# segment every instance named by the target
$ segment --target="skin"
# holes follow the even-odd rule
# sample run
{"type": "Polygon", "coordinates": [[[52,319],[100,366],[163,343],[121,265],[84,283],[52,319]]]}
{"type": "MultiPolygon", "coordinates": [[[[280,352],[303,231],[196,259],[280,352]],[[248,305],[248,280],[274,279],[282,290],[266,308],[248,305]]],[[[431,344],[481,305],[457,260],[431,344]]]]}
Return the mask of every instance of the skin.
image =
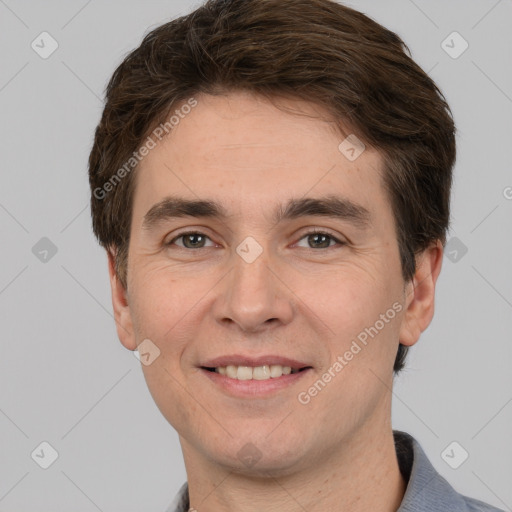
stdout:
{"type": "Polygon", "coordinates": [[[353,163],[337,149],[344,137],[316,105],[289,99],[279,104],[309,115],[286,112],[264,99],[244,92],[218,96],[197,95],[198,105],[141,161],[137,176],[128,260],[128,284],[125,290],[114,273],[115,249],[108,253],[114,312],[119,339],[131,351],[144,339],[150,339],[161,352],[152,364],[142,367],[150,392],[165,418],[179,432],[188,478],[191,506],[200,512],[335,510],[390,512],[398,509],[406,487],[398,468],[391,427],[392,368],[399,342],[411,347],[433,319],[435,284],[442,265],[442,246],[439,241],[419,256],[415,278],[406,284],[402,279],[394,218],[382,184],[382,156],[369,146],[353,163]],[[211,382],[197,367],[205,359],[230,354],[277,354],[307,362],[314,368],[296,383],[269,396],[257,399],[232,397],[211,382]],[[345,220],[310,216],[275,224],[269,219],[277,203],[304,196],[317,197],[335,192],[369,209],[373,224],[363,230],[345,220]],[[142,218],[153,205],[170,194],[219,200],[231,213],[226,221],[189,217],[169,220],[150,233],[142,229],[142,218]],[[298,393],[308,389],[346,352],[357,335],[378,320],[397,301],[403,308],[306,406],[297,400],[298,393]],[[253,262],[247,264],[235,250],[248,235],[256,239],[264,252],[253,262]],[[185,248],[183,238],[166,245],[189,228],[207,235],[203,248],[185,248]],[[250,467],[236,456],[247,442],[258,449],[260,459],[250,467]],[[312,227],[324,230],[345,244],[315,242],[305,235],[312,227]]]}

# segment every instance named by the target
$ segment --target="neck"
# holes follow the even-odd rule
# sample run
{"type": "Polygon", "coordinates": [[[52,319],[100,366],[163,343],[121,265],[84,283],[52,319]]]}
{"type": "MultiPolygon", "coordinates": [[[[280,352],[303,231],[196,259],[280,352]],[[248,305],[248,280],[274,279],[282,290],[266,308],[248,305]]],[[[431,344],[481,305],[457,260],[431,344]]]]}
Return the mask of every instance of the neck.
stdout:
{"type": "Polygon", "coordinates": [[[405,492],[406,484],[399,470],[391,426],[383,432],[382,428],[375,433],[368,429],[362,429],[343,444],[340,448],[304,471],[291,472],[285,475],[249,476],[223,468],[203,457],[198,457],[190,445],[181,438],[188,478],[190,506],[200,512],[254,512],[264,510],[271,512],[294,512],[305,510],[319,510],[361,512],[397,512],[405,492]]]}

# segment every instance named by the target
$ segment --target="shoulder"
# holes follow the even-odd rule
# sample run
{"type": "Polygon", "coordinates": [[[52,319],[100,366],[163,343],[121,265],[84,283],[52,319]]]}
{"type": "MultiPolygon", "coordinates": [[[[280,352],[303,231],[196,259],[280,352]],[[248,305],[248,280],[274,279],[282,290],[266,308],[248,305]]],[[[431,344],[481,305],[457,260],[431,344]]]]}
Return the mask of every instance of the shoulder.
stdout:
{"type": "Polygon", "coordinates": [[[505,512],[479,500],[458,493],[448,482],[445,478],[436,471],[418,441],[408,433],[394,430],[393,432],[397,457],[401,473],[408,484],[400,507],[397,512],[436,512],[440,510],[450,510],[450,512],[505,512]]]}
{"type": "Polygon", "coordinates": [[[476,499],[461,495],[460,495],[464,500],[467,507],[467,512],[504,512],[504,509],[499,509],[481,501],[476,499]]]}

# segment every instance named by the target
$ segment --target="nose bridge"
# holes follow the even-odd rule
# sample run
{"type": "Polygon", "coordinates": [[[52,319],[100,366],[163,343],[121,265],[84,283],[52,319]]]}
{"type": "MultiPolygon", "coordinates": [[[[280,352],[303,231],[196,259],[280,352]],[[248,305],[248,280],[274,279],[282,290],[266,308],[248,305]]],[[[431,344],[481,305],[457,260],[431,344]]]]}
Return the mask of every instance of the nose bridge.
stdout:
{"type": "Polygon", "coordinates": [[[254,237],[246,237],[236,248],[232,256],[232,273],[226,282],[221,301],[222,305],[218,311],[219,319],[224,320],[229,319],[238,325],[244,330],[257,330],[273,318],[285,323],[289,322],[291,317],[291,304],[279,280],[271,269],[276,266],[276,260],[272,257],[267,245],[260,244],[254,237]]]}

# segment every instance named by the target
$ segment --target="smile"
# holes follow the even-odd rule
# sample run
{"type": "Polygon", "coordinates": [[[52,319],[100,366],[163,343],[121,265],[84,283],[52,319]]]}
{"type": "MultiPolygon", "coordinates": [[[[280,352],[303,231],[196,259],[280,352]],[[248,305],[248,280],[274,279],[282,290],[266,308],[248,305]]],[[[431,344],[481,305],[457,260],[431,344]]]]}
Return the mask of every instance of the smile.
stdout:
{"type": "Polygon", "coordinates": [[[279,378],[285,375],[298,373],[307,369],[309,367],[297,368],[277,364],[275,365],[249,366],[237,365],[220,366],[213,368],[203,368],[211,372],[214,372],[232,379],[241,380],[259,380],[259,381],[279,378]]]}

